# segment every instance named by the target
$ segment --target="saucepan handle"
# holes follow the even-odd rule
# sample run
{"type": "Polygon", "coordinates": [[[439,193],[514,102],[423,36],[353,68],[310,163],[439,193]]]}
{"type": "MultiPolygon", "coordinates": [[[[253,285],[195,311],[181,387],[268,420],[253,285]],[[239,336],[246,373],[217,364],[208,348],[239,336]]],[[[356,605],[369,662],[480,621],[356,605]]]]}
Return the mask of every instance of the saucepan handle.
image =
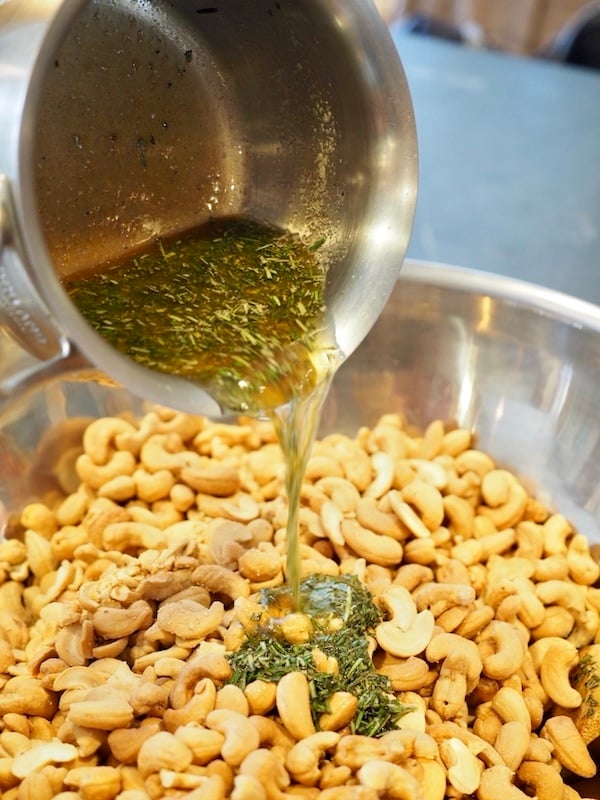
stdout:
{"type": "Polygon", "coordinates": [[[21,261],[18,230],[15,223],[10,196],[10,184],[6,177],[0,174],[0,412],[17,397],[52,377],[56,377],[72,370],[82,359],[65,336],[60,334],[51,321],[49,313],[34,287],[21,261]]]}

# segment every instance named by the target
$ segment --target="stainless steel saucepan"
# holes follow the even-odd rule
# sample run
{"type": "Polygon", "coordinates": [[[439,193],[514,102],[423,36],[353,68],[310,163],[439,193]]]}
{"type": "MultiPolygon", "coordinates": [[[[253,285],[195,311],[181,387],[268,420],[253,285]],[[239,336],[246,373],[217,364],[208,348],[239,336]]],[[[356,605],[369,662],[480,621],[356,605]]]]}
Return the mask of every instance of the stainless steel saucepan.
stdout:
{"type": "Polygon", "coordinates": [[[416,136],[410,98],[401,64],[385,25],[369,0],[151,0],[6,0],[0,4],[0,308],[0,410],[48,377],[95,368],[147,399],[214,416],[222,411],[201,387],[147,370],[118,353],[89,327],[61,287],[61,278],[131,251],[156,237],[174,235],[216,216],[244,214],[314,237],[325,237],[325,256],[330,264],[327,299],[338,344],[346,356],[354,350],[375,322],[396,280],[409,239],[416,195],[416,136]]]}

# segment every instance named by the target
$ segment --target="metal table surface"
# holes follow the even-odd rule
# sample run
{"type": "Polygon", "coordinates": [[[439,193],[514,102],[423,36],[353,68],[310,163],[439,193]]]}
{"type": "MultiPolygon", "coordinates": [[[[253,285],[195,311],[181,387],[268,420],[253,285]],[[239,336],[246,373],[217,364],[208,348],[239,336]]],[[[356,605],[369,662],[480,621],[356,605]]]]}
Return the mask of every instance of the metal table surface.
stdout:
{"type": "Polygon", "coordinates": [[[420,178],[416,218],[408,257],[480,269],[528,281],[600,304],[600,72],[471,48],[395,28],[391,30],[406,73],[414,104],[419,144],[420,178]]]}

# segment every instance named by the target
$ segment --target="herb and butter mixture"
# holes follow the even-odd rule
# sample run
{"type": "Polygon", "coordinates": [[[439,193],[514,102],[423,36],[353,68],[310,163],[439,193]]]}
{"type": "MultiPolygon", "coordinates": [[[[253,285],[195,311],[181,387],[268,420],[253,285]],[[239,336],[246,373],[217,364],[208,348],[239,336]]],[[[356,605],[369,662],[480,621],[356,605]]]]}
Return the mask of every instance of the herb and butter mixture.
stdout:
{"type": "Polygon", "coordinates": [[[317,253],[322,241],[308,245],[291,233],[240,217],[211,222],[174,242],[157,241],[152,248],[122,263],[69,279],[64,285],[76,305],[95,330],[122,352],[149,368],[204,384],[225,409],[259,415],[309,393],[336,360],[336,350],[326,331],[324,295],[326,270],[317,253]]]}
{"type": "Polygon", "coordinates": [[[354,698],[354,712],[350,725],[352,732],[374,737],[397,727],[398,718],[411,708],[400,703],[391,690],[389,679],[376,671],[368,647],[367,637],[381,620],[381,614],[370,593],[355,576],[335,576],[312,575],[302,581],[299,588],[301,613],[296,616],[293,611],[296,607],[289,588],[267,589],[261,592],[259,602],[264,611],[255,613],[254,624],[246,623],[249,638],[229,658],[233,670],[230,681],[243,689],[255,680],[274,682],[295,671],[300,671],[307,677],[313,721],[318,729],[320,716],[331,712],[330,701],[335,692],[346,692],[354,698]]]}

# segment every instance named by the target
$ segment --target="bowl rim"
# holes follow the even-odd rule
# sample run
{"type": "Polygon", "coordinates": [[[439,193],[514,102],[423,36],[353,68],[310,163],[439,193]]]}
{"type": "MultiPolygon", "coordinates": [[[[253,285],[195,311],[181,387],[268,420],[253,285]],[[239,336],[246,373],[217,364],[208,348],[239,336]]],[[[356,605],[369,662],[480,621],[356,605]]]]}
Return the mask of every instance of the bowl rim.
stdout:
{"type": "Polygon", "coordinates": [[[541,285],[491,272],[439,262],[407,258],[400,273],[399,282],[405,281],[482,296],[489,296],[524,306],[535,312],[552,317],[578,329],[589,329],[600,334],[600,306],[560,291],[548,288],[541,285]]]}

